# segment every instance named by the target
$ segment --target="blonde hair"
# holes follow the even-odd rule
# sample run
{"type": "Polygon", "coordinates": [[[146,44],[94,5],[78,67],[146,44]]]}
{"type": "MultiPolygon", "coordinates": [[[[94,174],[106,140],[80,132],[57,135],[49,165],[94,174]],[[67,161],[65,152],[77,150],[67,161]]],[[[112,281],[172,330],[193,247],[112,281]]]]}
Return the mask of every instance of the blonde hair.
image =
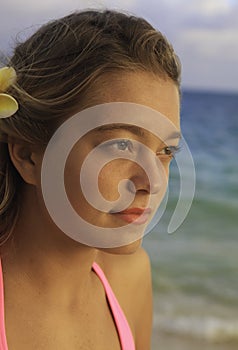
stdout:
{"type": "Polygon", "coordinates": [[[125,14],[109,10],[103,11],[89,10],[91,11],[76,12],[65,17],[51,22],[43,26],[25,42],[18,44],[9,63],[17,72],[17,83],[7,90],[19,103],[19,110],[12,117],[0,120],[0,246],[10,238],[16,222],[20,206],[19,197],[22,181],[23,181],[10,160],[8,149],[9,140],[14,139],[40,145],[46,145],[50,138],[57,122],[62,118],[68,117],[80,109],[84,109],[92,103],[94,92],[93,88],[95,81],[107,73],[118,71],[135,71],[142,70],[151,72],[165,79],[170,78],[179,88],[180,82],[180,66],[179,61],[172,47],[161,33],[153,28],[146,20],[125,14]]]}

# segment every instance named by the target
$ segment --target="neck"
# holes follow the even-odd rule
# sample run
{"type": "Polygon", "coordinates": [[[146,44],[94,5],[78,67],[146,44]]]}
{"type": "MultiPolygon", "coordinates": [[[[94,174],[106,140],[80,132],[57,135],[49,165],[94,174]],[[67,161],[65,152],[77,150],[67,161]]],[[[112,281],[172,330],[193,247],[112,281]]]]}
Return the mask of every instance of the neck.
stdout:
{"type": "Polygon", "coordinates": [[[32,194],[28,193],[25,197],[23,202],[24,204],[21,209],[18,221],[13,233],[11,242],[6,245],[5,252],[3,259],[11,270],[11,273],[14,277],[14,272],[28,277],[31,283],[42,288],[42,285],[49,293],[49,290],[71,293],[78,291],[86,286],[92,278],[92,265],[96,258],[97,254],[97,249],[83,245],[71,239],[58,229],[48,216],[32,198],[32,194]]]}

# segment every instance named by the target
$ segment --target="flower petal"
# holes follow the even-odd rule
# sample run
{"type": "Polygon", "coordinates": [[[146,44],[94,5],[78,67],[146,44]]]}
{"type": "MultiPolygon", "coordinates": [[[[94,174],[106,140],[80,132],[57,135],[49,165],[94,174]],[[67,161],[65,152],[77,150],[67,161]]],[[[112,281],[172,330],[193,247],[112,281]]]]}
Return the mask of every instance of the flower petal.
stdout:
{"type": "Polygon", "coordinates": [[[8,94],[0,93],[0,118],[6,118],[12,116],[18,109],[18,104],[16,100],[8,94]]]}
{"type": "Polygon", "coordinates": [[[14,69],[15,68],[9,67],[4,67],[0,69],[0,91],[3,92],[16,81],[16,73],[14,69]]]}

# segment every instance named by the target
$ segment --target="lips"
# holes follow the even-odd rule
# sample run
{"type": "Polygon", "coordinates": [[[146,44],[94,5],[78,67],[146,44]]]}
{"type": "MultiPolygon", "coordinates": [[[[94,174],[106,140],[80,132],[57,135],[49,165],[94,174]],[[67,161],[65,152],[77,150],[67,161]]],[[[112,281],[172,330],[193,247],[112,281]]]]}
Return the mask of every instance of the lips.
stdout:
{"type": "Polygon", "coordinates": [[[144,224],[147,222],[151,213],[151,209],[149,208],[129,208],[125,210],[120,212],[115,213],[119,218],[128,223],[131,223],[139,225],[144,224]]]}

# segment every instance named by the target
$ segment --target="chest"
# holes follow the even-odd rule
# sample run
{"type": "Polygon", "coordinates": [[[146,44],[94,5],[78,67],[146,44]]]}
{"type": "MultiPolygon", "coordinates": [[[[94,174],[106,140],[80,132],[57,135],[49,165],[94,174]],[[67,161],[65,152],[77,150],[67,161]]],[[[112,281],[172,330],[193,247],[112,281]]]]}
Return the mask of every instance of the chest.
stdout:
{"type": "Polygon", "coordinates": [[[6,297],[5,306],[5,327],[8,346],[8,350],[30,350],[34,349],[41,350],[50,350],[54,349],[63,350],[69,349],[76,350],[105,350],[109,349],[120,350],[121,348],[114,320],[107,302],[106,298],[96,298],[92,301],[89,297],[89,301],[79,305],[72,305],[68,308],[63,307],[57,303],[57,299],[49,305],[42,303],[41,298],[33,298],[28,296],[27,298],[21,298],[17,297],[12,301],[6,297]]]}

